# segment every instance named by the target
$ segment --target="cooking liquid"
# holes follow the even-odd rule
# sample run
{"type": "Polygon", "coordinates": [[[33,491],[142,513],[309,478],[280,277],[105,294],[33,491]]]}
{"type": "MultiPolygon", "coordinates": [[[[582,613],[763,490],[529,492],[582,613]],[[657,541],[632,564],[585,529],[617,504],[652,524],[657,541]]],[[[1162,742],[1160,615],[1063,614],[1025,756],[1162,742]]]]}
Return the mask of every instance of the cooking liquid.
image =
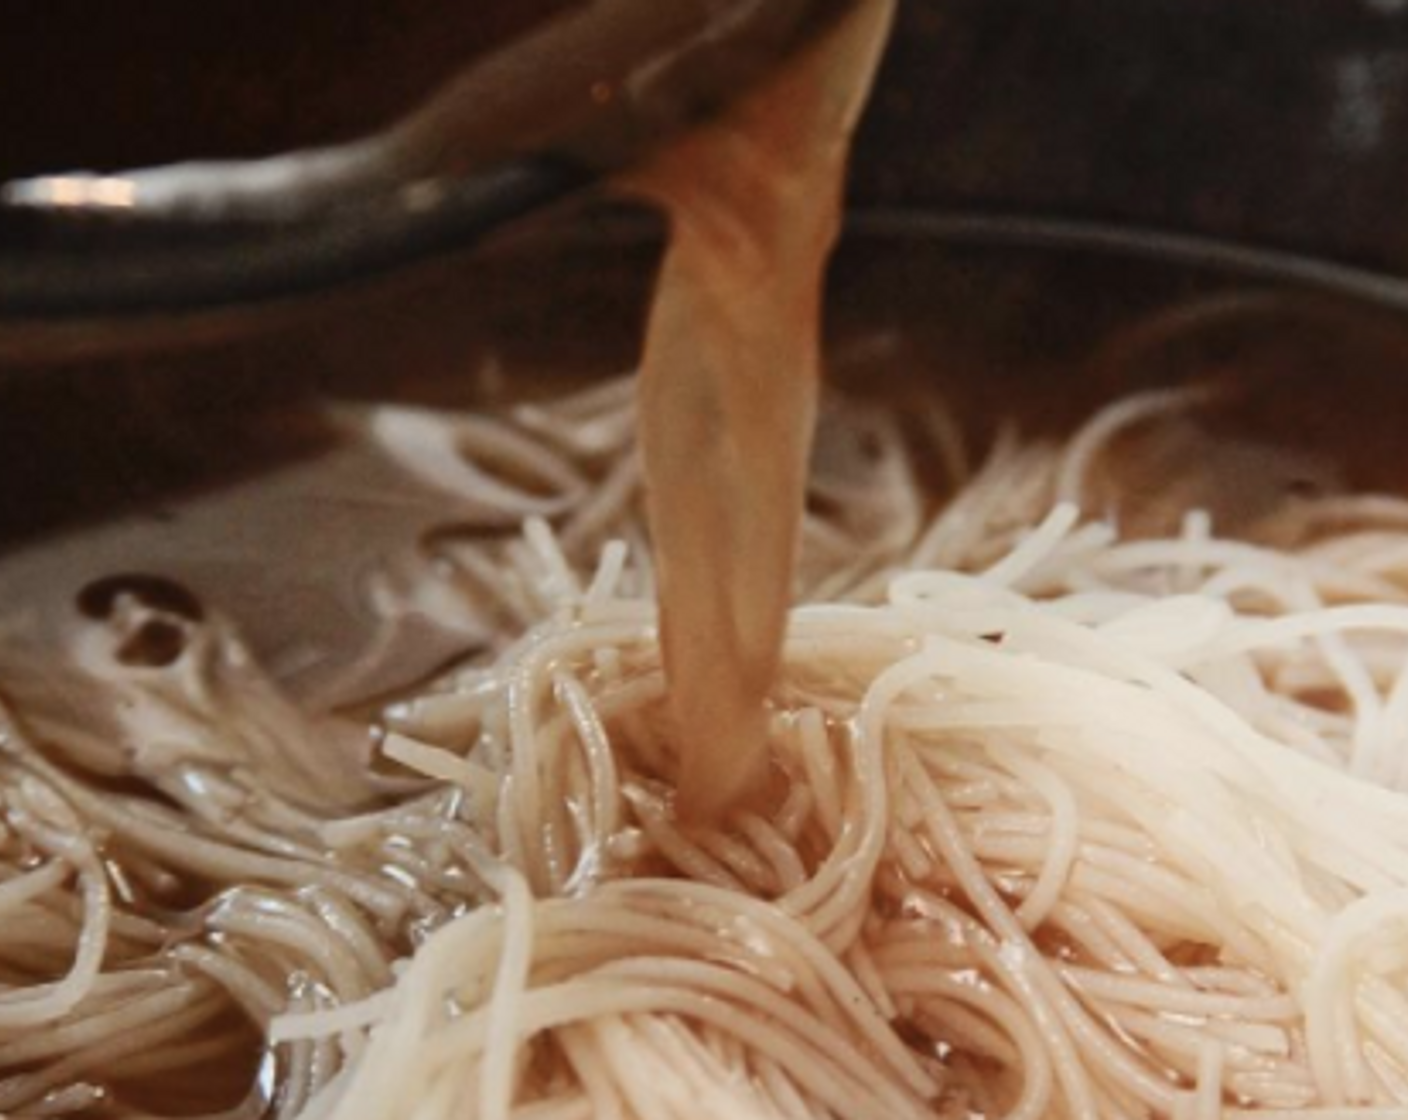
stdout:
{"type": "MultiPolygon", "coordinates": [[[[764,768],[760,750],[766,696],[782,634],[818,381],[820,279],[835,232],[846,143],[889,17],[889,3],[866,3],[790,72],[743,103],[729,118],[662,157],[627,185],[667,205],[675,232],[649,322],[641,396],[642,436],[651,483],[650,508],[661,572],[665,655],[671,676],[684,808],[701,816],[716,812],[747,791],[764,768]]],[[[1085,410],[1076,369],[1015,384],[1003,381],[1000,362],[953,386],[958,396],[995,394],[986,412],[1003,419],[1023,408],[1027,417],[1085,410]]],[[[258,1038],[246,1028],[237,1028],[222,1051],[197,1069],[189,1108],[234,1105],[259,1061],[258,1038]]],[[[1277,320],[1275,353],[1258,364],[1223,355],[1241,378],[1263,369],[1256,415],[1278,400],[1277,428],[1303,413],[1321,422],[1330,410],[1305,407],[1306,393],[1287,390],[1289,328],[1277,320]]],[[[1199,462],[1204,492],[1161,503],[1175,510],[1227,500],[1226,475],[1179,444],[1180,454],[1148,452],[1148,493],[1167,499],[1169,480],[1189,486],[1188,472],[1171,473],[1169,459],[1199,462]]],[[[1347,447],[1383,446],[1397,464],[1396,425],[1365,421],[1393,417],[1394,381],[1365,377],[1387,397],[1382,408],[1363,407],[1360,393],[1333,393],[1360,403],[1347,447]],[[1368,441],[1366,429],[1386,437],[1368,441]]],[[[113,1084],[122,1107],[187,1108],[169,1072],[141,1081],[113,1084]]],[[[930,306],[962,307],[922,284],[911,286],[893,314],[920,330],[930,306]]],[[[1306,388],[1326,394],[1324,370],[1343,363],[1352,372],[1365,367],[1334,352],[1337,361],[1306,361],[1306,388]]],[[[1161,383],[1182,381],[1182,369],[1155,369],[1146,353],[1126,363],[1161,383]]],[[[925,369],[908,368],[908,380],[932,391],[925,369]]],[[[1205,373],[1210,359],[1200,354],[1188,358],[1188,368],[1205,373]]],[[[229,1019],[227,1015],[203,1030],[217,1039],[229,1019]]],[[[1260,476],[1242,469],[1236,477],[1243,490],[1260,476]]],[[[874,268],[857,273],[857,283],[878,284],[874,268]]],[[[1143,488],[1126,472],[1117,472],[1125,490],[1143,488]]],[[[874,390],[876,370],[867,362],[865,382],[874,390]]],[[[160,901],[186,905],[185,895],[160,901]]]]}
{"type": "Polygon", "coordinates": [[[664,205],[671,222],[670,240],[648,322],[639,390],[639,430],[648,485],[648,509],[657,567],[663,653],[680,764],[679,807],[685,815],[705,819],[725,809],[764,778],[765,699],[777,668],[787,614],[820,377],[821,298],[825,266],[838,232],[849,141],[865,101],[893,15],[893,0],[861,2],[783,72],[625,181],[625,186],[664,205]]]}

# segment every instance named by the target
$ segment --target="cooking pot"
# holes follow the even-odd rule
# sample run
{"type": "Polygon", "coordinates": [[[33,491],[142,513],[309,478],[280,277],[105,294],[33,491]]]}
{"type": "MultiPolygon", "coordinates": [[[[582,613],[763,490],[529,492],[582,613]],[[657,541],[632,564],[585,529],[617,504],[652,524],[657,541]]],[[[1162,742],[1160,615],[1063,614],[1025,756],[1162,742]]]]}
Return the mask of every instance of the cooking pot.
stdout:
{"type": "MultiPolygon", "coordinates": [[[[1386,0],[902,0],[897,29],[855,151],[849,231],[831,274],[829,351],[840,382],[864,368],[866,384],[920,377],[938,381],[980,429],[1009,414],[1036,428],[1060,428],[1121,389],[1179,378],[1183,365],[1225,364],[1248,393],[1247,423],[1340,461],[1352,485],[1398,486],[1397,425],[1406,403],[1398,312],[1408,260],[1408,4],[1386,0]],[[1139,318],[1200,298],[1228,304],[1180,355],[1153,363],[1097,361],[1101,340],[1139,318]]],[[[263,310],[228,330],[153,328],[110,347],[79,330],[0,331],[0,539],[11,544],[260,469],[305,439],[298,405],[327,397],[463,402],[494,395],[504,381],[531,391],[632,366],[661,235],[651,216],[599,202],[556,210],[479,249],[321,298],[263,310]]],[[[508,5],[356,0],[338,6],[246,0],[116,6],[54,0],[0,16],[0,177],[88,164],[108,166],[258,155],[347,137],[402,112],[468,56],[493,49],[571,7],[564,0],[508,5]]]]}

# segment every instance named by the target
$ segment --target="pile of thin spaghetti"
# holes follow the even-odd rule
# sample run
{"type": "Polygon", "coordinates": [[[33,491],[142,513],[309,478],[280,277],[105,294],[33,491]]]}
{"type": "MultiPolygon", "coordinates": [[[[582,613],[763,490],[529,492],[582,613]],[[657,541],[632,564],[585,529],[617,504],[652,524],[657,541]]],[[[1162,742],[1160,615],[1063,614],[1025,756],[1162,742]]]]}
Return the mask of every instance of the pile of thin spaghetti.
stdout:
{"type": "Polygon", "coordinates": [[[936,421],[925,461],[947,464],[944,483],[918,477],[912,430],[884,407],[836,406],[823,424],[804,534],[800,592],[773,701],[770,787],[715,827],[688,826],[674,816],[672,752],[642,526],[627,384],[489,419],[383,412],[373,432],[434,427],[471,462],[442,472],[446,488],[494,482],[499,517],[521,495],[526,533],[440,533],[423,578],[498,620],[498,645],[376,714],[377,754],[355,773],[341,739],[279,697],[214,612],[196,621],[135,597],[122,601],[74,658],[117,696],[141,742],[123,751],[12,700],[0,741],[0,1112],[18,1116],[114,1110],[331,1118],[1000,1117],[1405,1116],[1408,1094],[1408,501],[1367,496],[1295,499],[1232,541],[1193,508],[1165,536],[1127,539],[1082,500],[1117,477],[1112,448],[1197,404],[1169,394],[1121,401],[1063,444],[1002,438],[970,469],[953,428],[936,421]],[[111,652],[155,619],[185,635],[180,654],[164,665],[128,664],[111,652]]]}

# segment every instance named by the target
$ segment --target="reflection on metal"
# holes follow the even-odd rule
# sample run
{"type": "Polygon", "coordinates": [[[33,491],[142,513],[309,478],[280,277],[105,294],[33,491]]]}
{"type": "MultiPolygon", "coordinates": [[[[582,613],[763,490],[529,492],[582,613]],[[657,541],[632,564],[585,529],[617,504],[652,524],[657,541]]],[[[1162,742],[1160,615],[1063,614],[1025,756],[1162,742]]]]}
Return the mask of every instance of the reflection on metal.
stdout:
{"type": "Polygon", "coordinates": [[[130,178],[87,174],[67,174],[25,180],[5,185],[0,195],[0,200],[9,205],[25,206],[115,209],[130,209],[136,204],[137,186],[130,178]]]}

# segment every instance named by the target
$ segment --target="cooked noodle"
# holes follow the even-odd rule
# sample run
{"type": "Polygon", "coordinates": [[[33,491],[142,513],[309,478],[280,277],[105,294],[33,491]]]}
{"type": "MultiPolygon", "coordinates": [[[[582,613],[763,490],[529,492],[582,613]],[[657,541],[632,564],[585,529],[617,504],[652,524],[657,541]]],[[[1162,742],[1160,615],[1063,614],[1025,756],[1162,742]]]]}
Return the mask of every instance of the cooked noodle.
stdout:
{"type": "MultiPolygon", "coordinates": [[[[436,482],[469,493],[494,476],[484,523],[527,518],[526,533],[437,533],[434,595],[462,598],[499,619],[491,650],[384,708],[375,767],[349,772],[346,730],[299,712],[258,672],[219,613],[182,621],[186,643],[170,665],[127,664],[115,654],[134,626],[170,613],[136,600],[78,637],[71,669],[123,698],[127,746],[105,741],[43,704],[19,651],[7,652],[0,780],[0,1112],[37,1116],[104,1110],[283,1117],[1132,1116],[1403,1116],[1408,1095],[1408,501],[1358,496],[1291,500],[1234,541],[1197,511],[1172,511],[1173,536],[1132,539],[1079,502],[1118,481],[1120,444],[1208,402],[1169,394],[1119,401],[1064,444],[1006,437],[949,481],[919,478],[909,428],[887,407],[832,401],[823,425],[782,675],[772,694],[770,788],[715,826],[681,825],[673,812],[676,757],[668,729],[625,383],[490,418],[417,414],[476,461],[436,482]],[[509,484],[528,470],[543,483],[531,492],[509,484]]],[[[409,454],[391,417],[373,427],[393,455],[409,454]]]]}

